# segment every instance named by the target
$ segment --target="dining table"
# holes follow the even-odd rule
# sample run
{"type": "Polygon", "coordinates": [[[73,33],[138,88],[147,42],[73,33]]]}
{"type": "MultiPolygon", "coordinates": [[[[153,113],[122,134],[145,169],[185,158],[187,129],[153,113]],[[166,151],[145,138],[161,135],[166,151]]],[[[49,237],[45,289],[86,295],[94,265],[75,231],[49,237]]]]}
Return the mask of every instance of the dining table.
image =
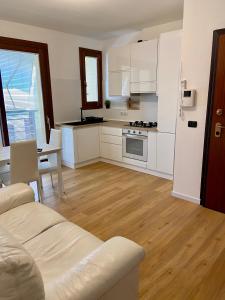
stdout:
{"type": "MultiPolygon", "coordinates": [[[[44,156],[55,153],[57,157],[57,167],[56,171],[58,176],[58,190],[60,198],[62,196],[64,192],[64,188],[62,174],[62,163],[61,152],[61,148],[48,144],[42,144],[37,146],[37,156],[39,157],[44,156]]],[[[3,166],[9,163],[10,163],[10,146],[2,146],[4,147],[0,147],[0,166],[3,166]]]]}

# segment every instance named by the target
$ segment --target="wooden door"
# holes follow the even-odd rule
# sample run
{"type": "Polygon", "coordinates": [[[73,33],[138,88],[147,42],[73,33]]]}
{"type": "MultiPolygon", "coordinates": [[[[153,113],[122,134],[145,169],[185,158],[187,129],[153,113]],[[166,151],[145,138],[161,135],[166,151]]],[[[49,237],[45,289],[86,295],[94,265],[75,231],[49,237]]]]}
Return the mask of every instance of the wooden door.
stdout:
{"type": "Polygon", "coordinates": [[[202,204],[208,208],[225,213],[225,29],[223,30],[218,30],[214,32],[214,37],[212,57],[211,72],[209,91],[208,112],[206,122],[206,131],[204,155],[201,199],[202,197],[202,204]]]}

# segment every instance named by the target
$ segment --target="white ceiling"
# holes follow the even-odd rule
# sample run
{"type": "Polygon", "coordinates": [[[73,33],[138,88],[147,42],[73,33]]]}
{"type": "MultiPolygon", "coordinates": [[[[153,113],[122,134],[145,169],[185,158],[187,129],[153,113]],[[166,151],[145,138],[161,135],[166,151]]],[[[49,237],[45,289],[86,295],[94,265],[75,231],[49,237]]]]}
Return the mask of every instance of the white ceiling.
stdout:
{"type": "Polygon", "coordinates": [[[34,25],[57,30],[91,37],[99,39],[103,39],[112,37],[121,33],[133,30],[138,30],[148,26],[152,26],[180,19],[182,18],[183,8],[183,0],[19,0],[15,1],[7,0],[0,0],[0,19],[18,22],[26,24],[34,25]]]}

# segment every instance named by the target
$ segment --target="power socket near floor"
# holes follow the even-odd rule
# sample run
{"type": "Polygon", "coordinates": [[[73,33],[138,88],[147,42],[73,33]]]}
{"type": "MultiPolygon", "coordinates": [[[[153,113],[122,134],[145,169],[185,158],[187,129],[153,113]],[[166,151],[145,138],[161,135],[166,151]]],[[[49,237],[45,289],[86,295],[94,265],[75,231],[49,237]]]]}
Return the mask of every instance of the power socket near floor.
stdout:
{"type": "Polygon", "coordinates": [[[128,114],[128,112],[126,111],[121,111],[120,114],[122,116],[127,116],[128,114]]]}

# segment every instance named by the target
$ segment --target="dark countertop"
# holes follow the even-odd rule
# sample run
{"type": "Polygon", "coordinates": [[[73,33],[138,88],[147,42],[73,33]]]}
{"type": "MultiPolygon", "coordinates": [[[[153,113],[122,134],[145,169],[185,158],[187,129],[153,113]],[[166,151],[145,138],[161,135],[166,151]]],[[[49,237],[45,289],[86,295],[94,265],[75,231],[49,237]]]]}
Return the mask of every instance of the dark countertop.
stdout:
{"type": "Polygon", "coordinates": [[[80,125],[75,125],[77,126],[72,125],[68,125],[63,123],[56,123],[56,126],[61,127],[67,127],[75,129],[87,127],[94,127],[98,126],[122,128],[130,128],[135,130],[135,129],[139,130],[138,129],[145,131],[157,132],[159,130],[156,128],[147,128],[135,127],[129,126],[129,122],[127,121],[108,120],[107,120],[105,120],[105,122],[96,123],[80,125]]]}

